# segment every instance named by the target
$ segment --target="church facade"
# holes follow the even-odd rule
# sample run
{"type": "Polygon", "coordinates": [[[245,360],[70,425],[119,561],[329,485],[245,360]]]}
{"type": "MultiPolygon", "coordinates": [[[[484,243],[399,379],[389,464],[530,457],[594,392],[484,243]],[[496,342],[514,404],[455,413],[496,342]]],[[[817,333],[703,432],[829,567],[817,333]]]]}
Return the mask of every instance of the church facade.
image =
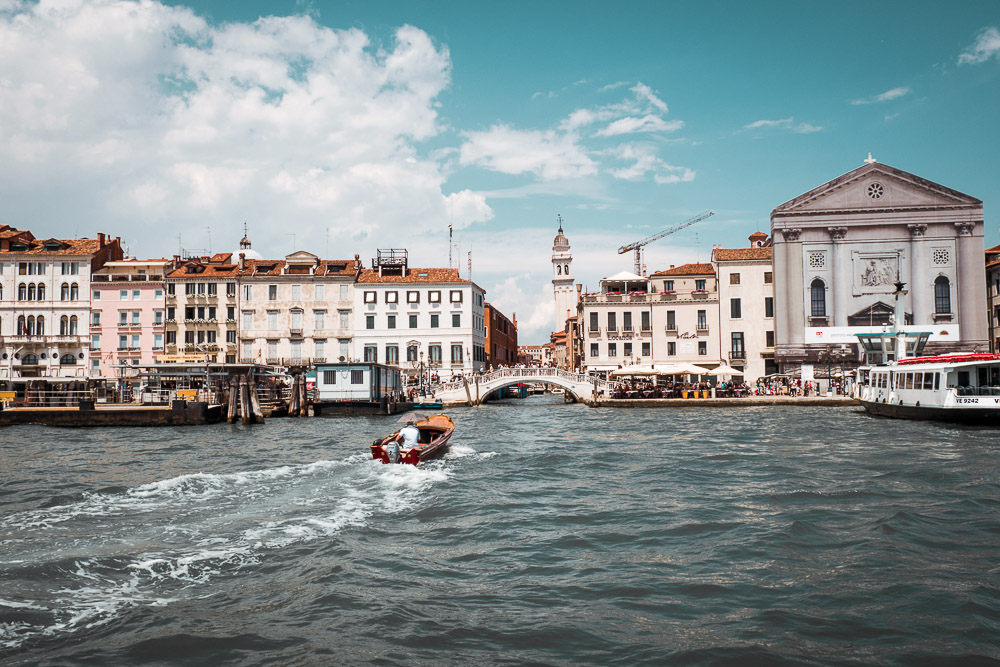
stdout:
{"type": "Polygon", "coordinates": [[[897,280],[905,283],[904,306],[907,330],[930,332],[929,353],[988,349],[984,266],[983,206],[981,200],[871,159],[870,155],[864,165],[813,189],[773,209],[771,216],[775,293],[776,359],[784,371],[819,362],[834,352],[856,362],[857,333],[882,331],[893,319],[897,280]]]}

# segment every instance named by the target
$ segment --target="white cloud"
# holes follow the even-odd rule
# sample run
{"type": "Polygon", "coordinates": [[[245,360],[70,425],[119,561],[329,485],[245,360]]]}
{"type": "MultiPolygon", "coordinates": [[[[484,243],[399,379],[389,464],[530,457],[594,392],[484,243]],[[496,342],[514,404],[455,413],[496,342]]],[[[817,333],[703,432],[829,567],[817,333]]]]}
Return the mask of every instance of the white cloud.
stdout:
{"type": "Polygon", "coordinates": [[[461,148],[460,161],[466,165],[473,164],[503,173],[512,174],[532,173],[543,180],[574,178],[595,174],[598,167],[578,143],[576,135],[570,132],[519,130],[503,125],[495,125],[485,132],[464,132],[465,140],[461,148]]]}
{"type": "Polygon", "coordinates": [[[18,65],[4,69],[0,83],[0,192],[10,221],[44,219],[48,228],[34,230],[46,236],[123,229],[146,242],[132,245],[135,253],[157,254],[165,222],[177,228],[211,225],[236,241],[242,221],[248,219],[256,250],[283,246],[286,229],[293,225],[301,238],[321,238],[329,227],[332,250],[353,254],[358,236],[391,237],[442,226],[450,218],[457,228],[494,216],[482,193],[444,191],[446,157],[420,155],[420,142],[440,134],[437,97],[451,82],[450,52],[414,26],[401,26],[387,44],[375,44],[362,30],[331,30],[307,16],[267,17],[251,23],[209,24],[192,10],[151,1],[63,0],[0,5],[0,61],[18,65]]]}
{"type": "Polygon", "coordinates": [[[655,154],[655,148],[649,145],[637,145],[625,144],[607,152],[622,161],[631,162],[631,164],[623,168],[609,170],[610,174],[618,179],[632,181],[643,180],[647,174],[651,173],[654,181],[659,184],[668,184],[693,181],[695,177],[695,172],[689,168],[669,165],[655,154]]]}
{"type": "Polygon", "coordinates": [[[789,130],[795,133],[805,134],[823,131],[823,127],[804,122],[796,124],[793,117],[774,120],[758,120],[744,126],[743,129],[751,129],[776,128],[789,130]]]}
{"type": "Polygon", "coordinates": [[[864,105],[889,101],[894,100],[909,94],[913,91],[908,87],[897,87],[871,97],[851,100],[851,105],[864,105]]]}
{"type": "Polygon", "coordinates": [[[996,57],[1000,58],[1000,31],[995,27],[984,28],[977,37],[976,41],[961,54],[958,59],[958,64],[977,64],[982,63],[992,58],[996,57]]]}
{"type": "Polygon", "coordinates": [[[680,129],[684,126],[684,122],[680,120],[666,121],[658,116],[650,114],[640,118],[630,116],[616,120],[597,132],[595,136],[612,136],[624,134],[647,132],[672,132],[680,129]]]}

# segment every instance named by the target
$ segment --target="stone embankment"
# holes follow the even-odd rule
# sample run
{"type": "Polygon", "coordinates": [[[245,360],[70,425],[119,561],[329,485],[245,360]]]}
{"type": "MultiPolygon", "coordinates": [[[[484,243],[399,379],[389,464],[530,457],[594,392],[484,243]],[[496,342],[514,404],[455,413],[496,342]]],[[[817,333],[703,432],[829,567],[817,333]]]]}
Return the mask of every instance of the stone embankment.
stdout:
{"type": "Polygon", "coordinates": [[[818,406],[860,406],[860,400],[851,397],[837,396],[818,396],[800,397],[778,396],[748,396],[740,398],[705,398],[615,399],[600,399],[594,406],[599,407],[640,408],[659,407],[680,408],[699,407],[743,407],[776,405],[809,407],[818,406]]]}

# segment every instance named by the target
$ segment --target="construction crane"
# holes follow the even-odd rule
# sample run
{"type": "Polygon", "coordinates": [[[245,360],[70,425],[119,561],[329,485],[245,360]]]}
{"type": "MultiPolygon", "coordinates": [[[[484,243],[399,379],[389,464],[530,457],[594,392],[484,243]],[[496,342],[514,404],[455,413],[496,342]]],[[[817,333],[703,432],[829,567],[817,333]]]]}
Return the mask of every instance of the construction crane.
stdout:
{"type": "Polygon", "coordinates": [[[636,242],[620,247],[617,253],[622,254],[630,251],[634,251],[635,269],[634,273],[637,275],[642,275],[642,255],[643,247],[652,242],[695,224],[714,215],[713,211],[709,210],[674,226],[636,242]]]}

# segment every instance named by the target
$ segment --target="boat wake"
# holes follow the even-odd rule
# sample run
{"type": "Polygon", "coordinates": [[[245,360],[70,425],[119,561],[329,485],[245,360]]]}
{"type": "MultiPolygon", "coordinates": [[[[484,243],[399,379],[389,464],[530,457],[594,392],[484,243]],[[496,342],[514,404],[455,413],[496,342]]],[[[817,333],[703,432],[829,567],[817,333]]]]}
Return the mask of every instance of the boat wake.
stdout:
{"type": "Polygon", "coordinates": [[[346,529],[363,527],[385,515],[405,512],[417,506],[427,492],[452,474],[445,466],[384,466],[360,454],[343,459],[224,474],[197,473],[166,479],[135,487],[106,489],[48,502],[45,506],[0,518],[0,573],[5,585],[0,600],[0,650],[18,648],[49,636],[96,627],[119,617],[125,609],[137,605],[160,605],[200,595],[199,587],[219,577],[235,575],[257,564],[267,551],[330,537],[346,529]]]}

